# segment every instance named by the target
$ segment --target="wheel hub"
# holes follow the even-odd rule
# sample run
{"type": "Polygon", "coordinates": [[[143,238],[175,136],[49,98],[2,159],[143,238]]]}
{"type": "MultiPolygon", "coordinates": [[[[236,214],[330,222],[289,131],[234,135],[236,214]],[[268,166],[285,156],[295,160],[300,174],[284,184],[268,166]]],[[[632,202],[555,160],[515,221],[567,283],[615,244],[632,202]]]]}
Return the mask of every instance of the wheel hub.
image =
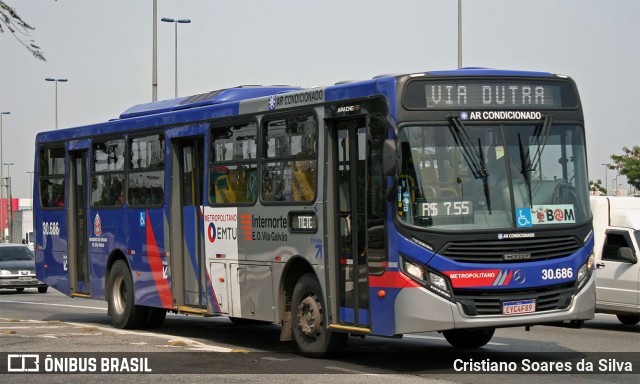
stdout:
{"type": "Polygon", "coordinates": [[[299,307],[299,316],[298,320],[299,326],[303,334],[310,337],[316,338],[321,335],[322,331],[321,324],[321,310],[320,305],[315,296],[307,296],[301,303],[299,307]]]}

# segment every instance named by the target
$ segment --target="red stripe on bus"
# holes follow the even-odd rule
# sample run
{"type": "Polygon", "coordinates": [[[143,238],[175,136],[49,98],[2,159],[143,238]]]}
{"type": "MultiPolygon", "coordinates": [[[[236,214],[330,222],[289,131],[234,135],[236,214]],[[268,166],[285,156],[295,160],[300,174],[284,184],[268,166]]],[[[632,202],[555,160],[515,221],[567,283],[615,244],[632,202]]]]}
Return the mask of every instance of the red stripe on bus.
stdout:
{"type": "Polygon", "coordinates": [[[162,260],[152,228],[148,212],[146,212],[146,232],[148,255],[149,264],[156,287],[163,307],[168,308],[172,308],[172,294],[169,286],[168,279],[163,278],[163,265],[162,260]]]}
{"type": "Polygon", "coordinates": [[[369,281],[370,287],[375,288],[414,288],[421,286],[400,272],[398,271],[394,272],[390,271],[386,271],[383,275],[379,276],[370,276],[369,281]]]}

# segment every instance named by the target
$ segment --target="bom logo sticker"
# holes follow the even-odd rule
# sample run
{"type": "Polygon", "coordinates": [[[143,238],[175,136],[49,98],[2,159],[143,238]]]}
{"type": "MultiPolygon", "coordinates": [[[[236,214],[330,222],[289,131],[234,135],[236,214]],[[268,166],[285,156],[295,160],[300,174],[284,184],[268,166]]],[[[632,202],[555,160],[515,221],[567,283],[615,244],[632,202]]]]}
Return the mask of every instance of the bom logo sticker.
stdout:
{"type": "Polygon", "coordinates": [[[532,223],[533,225],[556,224],[574,223],[576,222],[574,205],[569,204],[563,205],[553,205],[535,206],[531,209],[532,223]]]}

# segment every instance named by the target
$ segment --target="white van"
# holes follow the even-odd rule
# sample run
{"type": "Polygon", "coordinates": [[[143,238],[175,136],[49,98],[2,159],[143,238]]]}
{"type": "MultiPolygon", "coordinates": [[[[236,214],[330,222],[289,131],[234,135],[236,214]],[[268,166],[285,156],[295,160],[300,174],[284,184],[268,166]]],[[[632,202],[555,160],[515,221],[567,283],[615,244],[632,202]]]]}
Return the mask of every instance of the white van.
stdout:
{"type": "Polygon", "coordinates": [[[596,263],[596,312],[615,314],[622,324],[634,325],[640,322],[640,263],[638,263],[640,238],[640,198],[630,197],[592,196],[590,201],[593,214],[593,221],[595,242],[594,247],[596,263]]]}

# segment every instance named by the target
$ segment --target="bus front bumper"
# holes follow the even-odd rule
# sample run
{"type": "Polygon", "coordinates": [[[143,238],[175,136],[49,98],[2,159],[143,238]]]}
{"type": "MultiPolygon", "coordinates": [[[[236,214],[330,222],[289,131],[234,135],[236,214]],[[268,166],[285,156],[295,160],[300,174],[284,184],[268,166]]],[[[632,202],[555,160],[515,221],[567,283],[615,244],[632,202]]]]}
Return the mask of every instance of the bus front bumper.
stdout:
{"type": "Polygon", "coordinates": [[[399,334],[469,328],[494,328],[531,325],[556,322],[588,320],[594,318],[595,304],[595,274],[591,274],[584,287],[572,297],[570,305],[563,309],[558,309],[521,314],[507,315],[482,315],[470,316],[465,313],[461,303],[454,303],[439,296],[424,288],[405,288],[398,294],[395,304],[395,333],[399,334]]]}

